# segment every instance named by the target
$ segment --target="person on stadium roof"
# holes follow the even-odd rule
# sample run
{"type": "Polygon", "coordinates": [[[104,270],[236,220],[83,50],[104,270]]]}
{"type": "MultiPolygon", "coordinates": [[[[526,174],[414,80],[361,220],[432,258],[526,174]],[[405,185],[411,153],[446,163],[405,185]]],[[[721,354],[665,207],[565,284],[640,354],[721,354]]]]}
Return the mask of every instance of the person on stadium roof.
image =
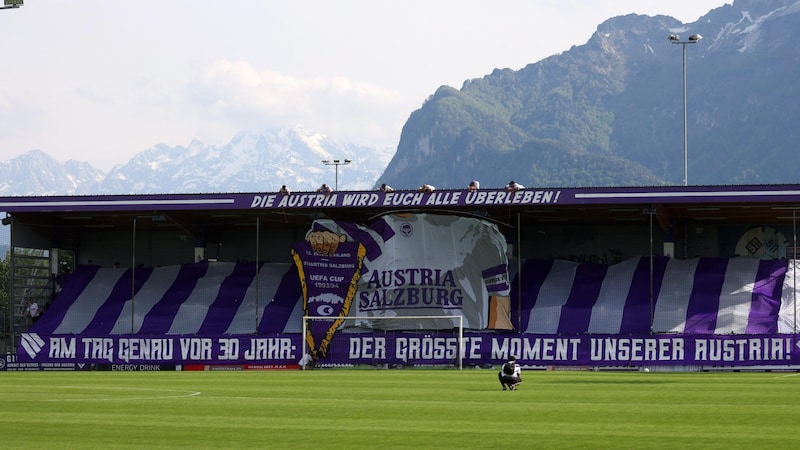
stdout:
{"type": "Polygon", "coordinates": [[[518,183],[512,180],[506,186],[506,190],[512,192],[519,191],[517,190],[525,189],[525,186],[518,183]]]}

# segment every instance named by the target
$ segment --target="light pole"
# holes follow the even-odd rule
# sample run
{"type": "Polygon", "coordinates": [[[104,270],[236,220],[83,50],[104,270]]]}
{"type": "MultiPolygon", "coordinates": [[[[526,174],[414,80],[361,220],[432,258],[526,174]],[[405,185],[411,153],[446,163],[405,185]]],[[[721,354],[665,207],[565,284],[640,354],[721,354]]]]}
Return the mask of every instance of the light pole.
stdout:
{"type": "Polygon", "coordinates": [[[322,163],[326,165],[335,165],[335,186],[334,190],[338,191],[338,169],[340,165],[349,165],[352,161],[348,159],[341,160],[337,159],[332,160],[322,160],[322,163]]]}
{"type": "Polygon", "coordinates": [[[688,148],[687,125],[687,100],[686,61],[686,45],[696,43],[703,37],[699,34],[690,35],[687,41],[681,41],[679,36],[675,34],[671,34],[667,37],[671,43],[682,45],[683,77],[683,138],[684,160],[684,170],[683,185],[688,186],[688,148]]]}

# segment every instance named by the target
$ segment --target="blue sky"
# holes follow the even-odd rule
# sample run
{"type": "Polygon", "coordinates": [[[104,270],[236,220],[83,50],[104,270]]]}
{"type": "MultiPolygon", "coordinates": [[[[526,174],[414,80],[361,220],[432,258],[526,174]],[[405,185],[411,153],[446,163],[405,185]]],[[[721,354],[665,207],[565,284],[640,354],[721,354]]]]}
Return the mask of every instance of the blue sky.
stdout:
{"type": "Polygon", "coordinates": [[[363,0],[276,2],[245,0],[140,0],[128,2],[101,0],[60,1],[26,0],[23,8],[0,11],[0,41],[3,45],[0,73],[0,161],[39,148],[59,160],[85,160],[104,171],[157,144],[188,145],[194,138],[210,144],[226,144],[238,131],[266,129],[298,124],[348,142],[395,148],[405,121],[441,84],[460,88],[464,80],[483,77],[495,68],[517,69],[586,42],[603,21],[624,14],[670,15],[688,24],[729,0],[674,0],[669,2],[642,0],[495,0],[383,1],[363,0]]]}

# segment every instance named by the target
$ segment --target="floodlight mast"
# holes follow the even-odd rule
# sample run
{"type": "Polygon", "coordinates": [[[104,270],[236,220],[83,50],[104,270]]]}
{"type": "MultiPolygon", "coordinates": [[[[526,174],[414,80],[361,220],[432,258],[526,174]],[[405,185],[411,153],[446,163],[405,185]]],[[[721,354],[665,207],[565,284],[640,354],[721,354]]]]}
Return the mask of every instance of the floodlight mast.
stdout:
{"type": "Polygon", "coordinates": [[[326,165],[335,165],[335,185],[334,190],[338,191],[338,170],[340,165],[349,165],[352,161],[349,159],[340,160],[340,159],[329,160],[325,159],[327,160],[322,160],[322,163],[326,165]]]}
{"type": "Polygon", "coordinates": [[[683,78],[683,136],[684,166],[683,185],[688,186],[688,147],[687,124],[687,99],[686,58],[686,45],[696,43],[703,37],[699,34],[694,34],[690,35],[687,41],[681,41],[679,36],[676,34],[669,34],[668,39],[672,44],[678,44],[682,46],[683,78]]]}

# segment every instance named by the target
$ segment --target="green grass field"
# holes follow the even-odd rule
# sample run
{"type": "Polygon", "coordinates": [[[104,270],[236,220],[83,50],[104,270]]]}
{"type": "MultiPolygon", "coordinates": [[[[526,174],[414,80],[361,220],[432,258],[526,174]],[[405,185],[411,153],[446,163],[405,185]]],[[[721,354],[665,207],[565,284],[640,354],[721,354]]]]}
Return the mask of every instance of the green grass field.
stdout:
{"type": "Polygon", "coordinates": [[[493,370],[463,370],[338,370],[254,372],[16,372],[0,373],[0,408],[3,449],[136,448],[520,448],[800,448],[800,373],[523,372],[524,382],[517,391],[502,391],[493,370]]]}

